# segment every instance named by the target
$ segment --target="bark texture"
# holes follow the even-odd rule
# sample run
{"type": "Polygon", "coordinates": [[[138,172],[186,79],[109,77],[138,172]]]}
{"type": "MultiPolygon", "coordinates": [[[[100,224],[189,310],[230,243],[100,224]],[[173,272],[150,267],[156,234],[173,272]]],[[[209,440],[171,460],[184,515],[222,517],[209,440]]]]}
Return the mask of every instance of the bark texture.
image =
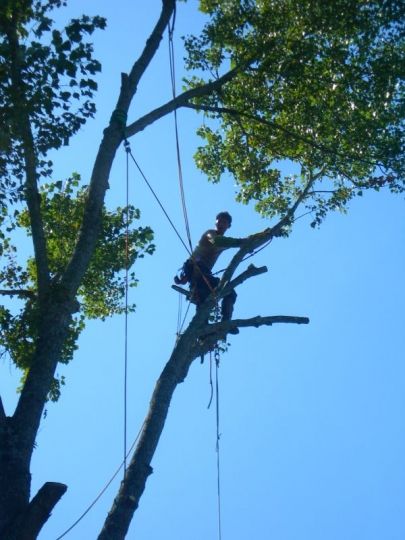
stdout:
{"type": "MultiPolygon", "coordinates": [[[[180,336],[169,359],[156,384],[140,437],[124,479],[100,534],[97,540],[124,540],[130,524],[146,485],[147,478],[153,471],[151,463],[163,430],[175,389],[185,378],[194,359],[202,357],[215,347],[218,341],[225,339],[228,332],[233,328],[269,326],[278,323],[309,324],[309,319],[305,317],[277,316],[262,317],[258,316],[250,319],[237,319],[214,324],[207,324],[208,316],[217,302],[233,288],[239,285],[249,278],[267,271],[266,267],[258,268],[250,265],[247,270],[228,283],[223,283],[215,292],[215,297],[211,294],[195,315],[186,331],[180,336]]],[[[247,238],[238,254],[249,251],[253,244],[266,242],[267,233],[257,239],[257,235],[247,238]]],[[[228,267],[229,280],[238,265],[234,265],[233,271],[228,267]]]]}
{"type": "Polygon", "coordinates": [[[13,522],[11,527],[5,530],[3,540],[35,540],[43,526],[51,515],[51,511],[66,491],[68,487],[64,484],[53,482],[47,482],[38,492],[29,505],[24,513],[20,513],[13,522]]]}

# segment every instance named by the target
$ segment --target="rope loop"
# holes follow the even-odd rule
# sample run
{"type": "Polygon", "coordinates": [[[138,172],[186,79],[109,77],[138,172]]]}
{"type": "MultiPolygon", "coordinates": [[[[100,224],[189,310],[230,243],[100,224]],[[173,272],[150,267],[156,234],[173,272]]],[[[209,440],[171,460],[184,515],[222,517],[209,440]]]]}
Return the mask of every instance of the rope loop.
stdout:
{"type": "Polygon", "coordinates": [[[121,127],[125,129],[127,122],[127,113],[126,111],[122,109],[116,108],[113,112],[110,119],[110,123],[115,122],[121,127]]]}

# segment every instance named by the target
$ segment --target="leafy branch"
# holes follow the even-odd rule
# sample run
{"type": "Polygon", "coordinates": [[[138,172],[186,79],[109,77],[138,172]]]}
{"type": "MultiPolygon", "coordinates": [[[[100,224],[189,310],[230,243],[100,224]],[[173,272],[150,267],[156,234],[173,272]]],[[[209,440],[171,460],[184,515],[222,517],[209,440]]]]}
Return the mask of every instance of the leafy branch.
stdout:
{"type": "Polygon", "coordinates": [[[357,155],[345,153],[343,153],[338,150],[319,143],[313,139],[306,137],[301,134],[275,122],[248,112],[227,107],[214,106],[210,106],[202,104],[194,104],[188,102],[185,107],[198,111],[202,111],[214,113],[221,115],[227,115],[237,118],[245,118],[253,121],[257,123],[262,124],[284,133],[293,139],[303,142],[323,153],[342,158],[360,162],[374,167],[377,166],[383,166],[382,163],[366,160],[357,155]]]}

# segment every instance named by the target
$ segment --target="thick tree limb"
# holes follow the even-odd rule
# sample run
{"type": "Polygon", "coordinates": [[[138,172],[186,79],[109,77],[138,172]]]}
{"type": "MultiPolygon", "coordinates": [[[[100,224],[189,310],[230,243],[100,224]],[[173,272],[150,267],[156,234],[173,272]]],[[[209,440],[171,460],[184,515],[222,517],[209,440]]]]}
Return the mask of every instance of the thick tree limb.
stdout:
{"type": "Polygon", "coordinates": [[[154,56],[159,46],[166,28],[174,11],[176,0],[162,0],[162,9],[158,20],[148,39],[147,38],[145,46],[140,56],[133,65],[129,74],[124,74],[122,89],[119,98],[115,109],[127,113],[133,97],[136,93],[138,84],[141,78],[154,56]]]}
{"type": "Polygon", "coordinates": [[[191,99],[204,96],[209,94],[216,90],[218,90],[225,84],[234,78],[247,64],[246,63],[231,70],[214,81],[187,91],[181,94],[160,107],[159,107],[127,126],[125,133],[127,137],[130,137],[146,128],[146,127],[162,117],[181,107],[190,107],[189,102],[191,99]]]}
{"type": "Polygon", "coordinates": [[[12,522],[8,530],[4,532],[4,538],[8,540],[36,540],[40,531],[50,516],[52,510],[67,490],[67,486],[63,484],[54,482],[46,482],[32,500],[23,514],[19,516],[17,522],[12,522]]]}
{"type": "MultiPolygon", "coordinates": [[[[278,323],[308,324],[309,319],[305,317],[278,316],[262,317],[258,316],[250,319],[239,319],[212,324],[207,324],[208,317],[218,298],[224,296],[228,289],[239,285],[249,278],[267,271],[266,267],[258,268],[252,265],[224,287],[219,289],[216,297],[211,294],[204,303],[200,306],[185,332],[179,337],[171,356],[156,384],[140,437],[124,479],[99,536],[97,540],[124,540],[133,515],[138,506],[145,487],[148,476],[153,472],[151,463],[164,427],[172,397],[177,386],[183,382],[194,359],[201,357],[214,348],[218,341],[226,338],[226,334],[234,328],[251,326],[256,327],[265,325],[269,326],[278,323]]],[[[251,237],[245,242],[248,250],[257,240],[251,237]]]]}
{"type": "Polygon", "coordinates": [[[32,291],[24,289],[18,290],[7,290],[1,289],[0,291],[0,295],[7,296],[11,296],[30,297],[34,297],[35,295],[36,294],[32,291]]]}
{"type": "MultiPolygon", "coordinates": [[[[108,185],[108,179],[116,151],[124,137],[125,123],[121,118],[113,114],[109,125],[104,131],[104,136],[99,149],[92,172],[82,225],[77,243],[71,259],[62,278],[62,286],[72,295],[76,294],[82,278],[87,268],[95,246],[101,221],[101,213],[105,195],[108,185]]],[[[136,91],[139,80],[155,54],[160,44],[165,29],[169,22],[175,6],[175,0],[163,0],[161,13],[158,21],[146,42],[145,48],[139,58],[133,65],[129,75],[123,75],[121,87],[115,110],[126,117],[132,100],[136,91]]]]}
{"type": "Polygon", "coordinates": [[[47,291],[50,281],[46,241],[44,231],[40,206],[40,198],[37,183],[37,161],[34,146],[34,142],[24,92],[24,85],[21,74],[20,57],[20,48],[17,31],[17,20],[14,12],[11,23],[6,30],[10,45],[12,66],[11,65],[12,82],[15,104],[15,129],[21,140],[24,151],[25,169],[26,182],[25,185],[25,193],[30,219],[31,228],[37,272],[38,290],[39,298],[43,298],[47,291]]]}
{"type": "Polygon", "coordinates": [[[225,273],[229,278],[221,280],[216,298],[212,295],[200,306],[186,331],[180,337],[170,358],[156,384],[140,438],[122,484],[98,539],[105,540],[112,538],[119,540],[125,538],[130,522],[145,488],[147,478],[152,472],[151,463],[165,424],[171,400],[176,388],[185,378],[194,359],[202,356],[212,349],[220,339],[225,339],[227,334],[233,329],[241,327],[257,327],[265,325],[270,326],[277,323],[309,324],[308,317],[276,316],[262,317],[258,316],[248,319],[239,319],[212,324],[205,323],[218,298],[227,294],[228,290],[239,285],[249,278],[267,271],[266,267],[257,268],[251,265],[231,282],[230,279],[233,273],[246,254],[269,240],[292,216],[312,185],[315,178],[311,178],[307,185],[287,214],[273,229],[267,229],[262,233],[248,237],[232,261],[225,273]]]}
{"type": "MultiPolygon", "coordinates": [[[[214,347],[218,340],[224,338],[229,330],[236,327],[257,327],[265,325],[269,326],[278,323],[308,324],[309,319],[305,317],[273,316],[265,317],[256,317],[249,319],[239,319],[209,325],[203,324],[206,317],[206,312],[210,307],[210,302],[205,302],[206,306],[197,312],[186,331],[179,339],[170,358],[156,384],[141,436],[119,491],[98,540],[119,540],[124,539],[134,512],[138,506],[148,477],[153,471],[151,464],[159,439],[164,427],[172,397],[176,388],[184,379],[193,360],[207,353],[214,347]]],[[[213,303],[211,298],[211,308],[213,303]]]]}
{"type": "Polygon", "coordinates": [[[184,375],[184,371],[188,369],[189,363],[189,357],[185,346],[188,341],[183,335],[178,342],[170,358],[157,382],[150,402],[150,406],[139,441],[118,493],[97,540],[124,540],[130,523],[144,490],[147,478],[152,472],[151,462],[162,433],[174,391],[184,375]]]}
{"type": "Polygon", "coordinates": [[[235,319],[212,324],[208,326],[207,334],[223,335],[229,333],[230,330],[236,328],[250,327],[271,326],[274,324],[309,324],[309,317],[290,316],[278,315],[276,316],[258,316],[248,319],[235,319]]]}

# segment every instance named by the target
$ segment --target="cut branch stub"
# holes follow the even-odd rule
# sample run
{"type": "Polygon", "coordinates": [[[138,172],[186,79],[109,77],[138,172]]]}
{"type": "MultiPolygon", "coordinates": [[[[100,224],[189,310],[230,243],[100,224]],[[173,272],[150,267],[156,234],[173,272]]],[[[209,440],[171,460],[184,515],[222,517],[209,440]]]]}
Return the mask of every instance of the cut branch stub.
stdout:
{"type": "Polygon", "coordinates": [[[55,482],[46,482],[41,488],[29,504],[25,512],[20,514],[17,521],[12,522],[8,530],[4,532],[4,539],[11,540],[35,540],[38,536],[39,532],[47,521],[53,509],[58,502],[67,490],[67,485],[55,482]]]}

